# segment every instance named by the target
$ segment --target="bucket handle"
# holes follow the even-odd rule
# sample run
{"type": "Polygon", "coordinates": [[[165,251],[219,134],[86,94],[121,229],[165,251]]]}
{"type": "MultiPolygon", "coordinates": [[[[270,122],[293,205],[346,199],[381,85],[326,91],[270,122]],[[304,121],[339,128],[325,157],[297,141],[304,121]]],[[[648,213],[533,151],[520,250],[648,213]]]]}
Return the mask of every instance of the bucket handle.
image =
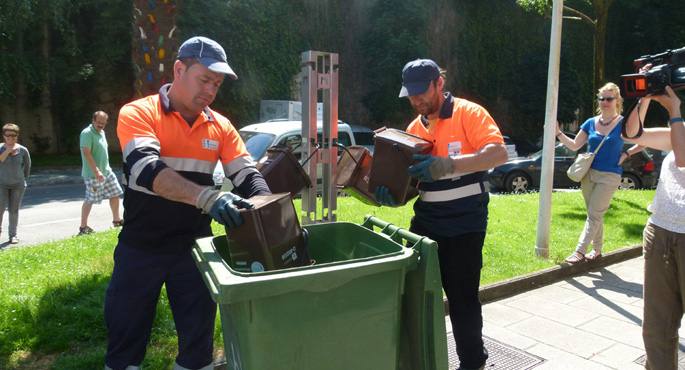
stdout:
{"type": "MultiPolygon", "coordinates": [[[[348,154],[352,160],[357,166],[358,164],[358,162],[354,157],[346,146],[342,144],[338,143],[336,143],[337,148],[338,147],[348,154]]],[[[337,163],[340,163],[341,159],[342,161],[342,156],[340,156],[337,163]]]]}

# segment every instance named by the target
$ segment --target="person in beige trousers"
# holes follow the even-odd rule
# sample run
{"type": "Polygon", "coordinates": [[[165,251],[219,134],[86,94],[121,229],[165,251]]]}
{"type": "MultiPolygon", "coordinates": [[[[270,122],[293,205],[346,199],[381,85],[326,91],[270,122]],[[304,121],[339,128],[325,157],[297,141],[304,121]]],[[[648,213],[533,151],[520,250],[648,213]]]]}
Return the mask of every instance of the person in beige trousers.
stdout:
{"type": "Polygon", "coordinates": [[[561,131],[557,123],[556,136],[560,142],[571,150],[576,151],[587,143],[589,151],[594,151],[599,147],[590,169],[586,176],[581,180],[581,188],[587,211],[587,217],[575,250],[565,261],[572,264],[594,259],[601,258],[603,243],[603,225],[604,215],[609,208],[614,193],[620,185],[622,170],[621,164],[633,154],[642,149],[637,145],[624,152],[624,142],[621,132],[624,119],[621,115],[623,104],[623,99],[620,94],[619,87],[613,83],[607,83],[598,90],[597,100],[598,102],[597,115],[586,120],[573,140],[561,131]],[[589,244],[593,245],[593,250],[586,254],[589,244]]]}

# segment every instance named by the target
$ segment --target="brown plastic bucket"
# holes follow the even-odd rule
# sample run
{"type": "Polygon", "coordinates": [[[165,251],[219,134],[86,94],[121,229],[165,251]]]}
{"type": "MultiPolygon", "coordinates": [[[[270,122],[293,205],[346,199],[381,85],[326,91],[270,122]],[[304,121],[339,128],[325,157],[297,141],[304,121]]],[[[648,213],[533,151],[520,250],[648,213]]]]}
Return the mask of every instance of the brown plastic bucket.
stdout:
{"type": "Polygon", "coordinates": [[[378,206],[373,193],[369,191],[369,181],[373,158],[369,150],[362,146],[348,146],[343,152],[340,160],[337,166],[336,185],[348,194],[367,204],[378,206]]]}
{"type": "Polygon", "coordinates": [[[416,180],[409,176],[407,172],[408,167],[414,163],[413,154],[425,154],[430,152],[432,148],[432,143],[424,139],[397,129],[388,128],[377,130],[374,139],[375,146],[369,182],[369,191],[373,193],[377,186],[383,185],[387,187],[396,202],[400,205],[406,204],[410,200],[418,195],[416,187],[416,180]]]}
{"type": "Polygon", "coordinates": [[[239,210],[244,221],[242,225],[233,229],[227,229],[228,249],[233,266],[236,270],[246,272],[256,272],[303,266],[310,263],[306,247],[305,237],[299,223],[289,192],[269,195],[258,195],[249,199],[255,208],[239,210]]]}

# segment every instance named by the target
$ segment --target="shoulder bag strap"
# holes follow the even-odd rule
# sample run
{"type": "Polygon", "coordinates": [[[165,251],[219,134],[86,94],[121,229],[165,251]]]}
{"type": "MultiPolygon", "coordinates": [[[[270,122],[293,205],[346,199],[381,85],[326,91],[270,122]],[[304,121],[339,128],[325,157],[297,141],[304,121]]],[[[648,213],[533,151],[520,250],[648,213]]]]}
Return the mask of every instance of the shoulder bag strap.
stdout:
{"type": "MultiPolygon", "coordinates": [[[[597,153],[600,149],[608,137],[609,135],[607,134],[602,140],[598,146],[592,154],[596,156],[597,153]]],[[[589,141],[588,142],[589,144],[589,141]]]]}

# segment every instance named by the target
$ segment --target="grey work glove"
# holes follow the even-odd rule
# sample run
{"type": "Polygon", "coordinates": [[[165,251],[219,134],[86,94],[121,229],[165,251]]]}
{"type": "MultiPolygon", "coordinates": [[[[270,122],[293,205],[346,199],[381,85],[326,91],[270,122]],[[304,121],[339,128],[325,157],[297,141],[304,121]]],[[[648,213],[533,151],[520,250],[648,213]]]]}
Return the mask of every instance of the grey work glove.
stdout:
{"type": "Polygon", "coordinates": [[[410,176],[418,178],[421,182],[432,182],[454,171],[452,158],[446,157],[440,157],[424,154],[414,154],[413,159],[419,162],[407,168],[410,176]]]}
{"type": "Polygon", "coordinates": [[[207,187],[199,194],[196,203],[196,207],[202,210],[204,214],[209,214],[213,219],[229,228],[234,228],[242,224],[243,220],[239,213],[238,209],[250,209],[254,207],[253,204],[237,195],[229,192],[223,192],[207,187]]]}

